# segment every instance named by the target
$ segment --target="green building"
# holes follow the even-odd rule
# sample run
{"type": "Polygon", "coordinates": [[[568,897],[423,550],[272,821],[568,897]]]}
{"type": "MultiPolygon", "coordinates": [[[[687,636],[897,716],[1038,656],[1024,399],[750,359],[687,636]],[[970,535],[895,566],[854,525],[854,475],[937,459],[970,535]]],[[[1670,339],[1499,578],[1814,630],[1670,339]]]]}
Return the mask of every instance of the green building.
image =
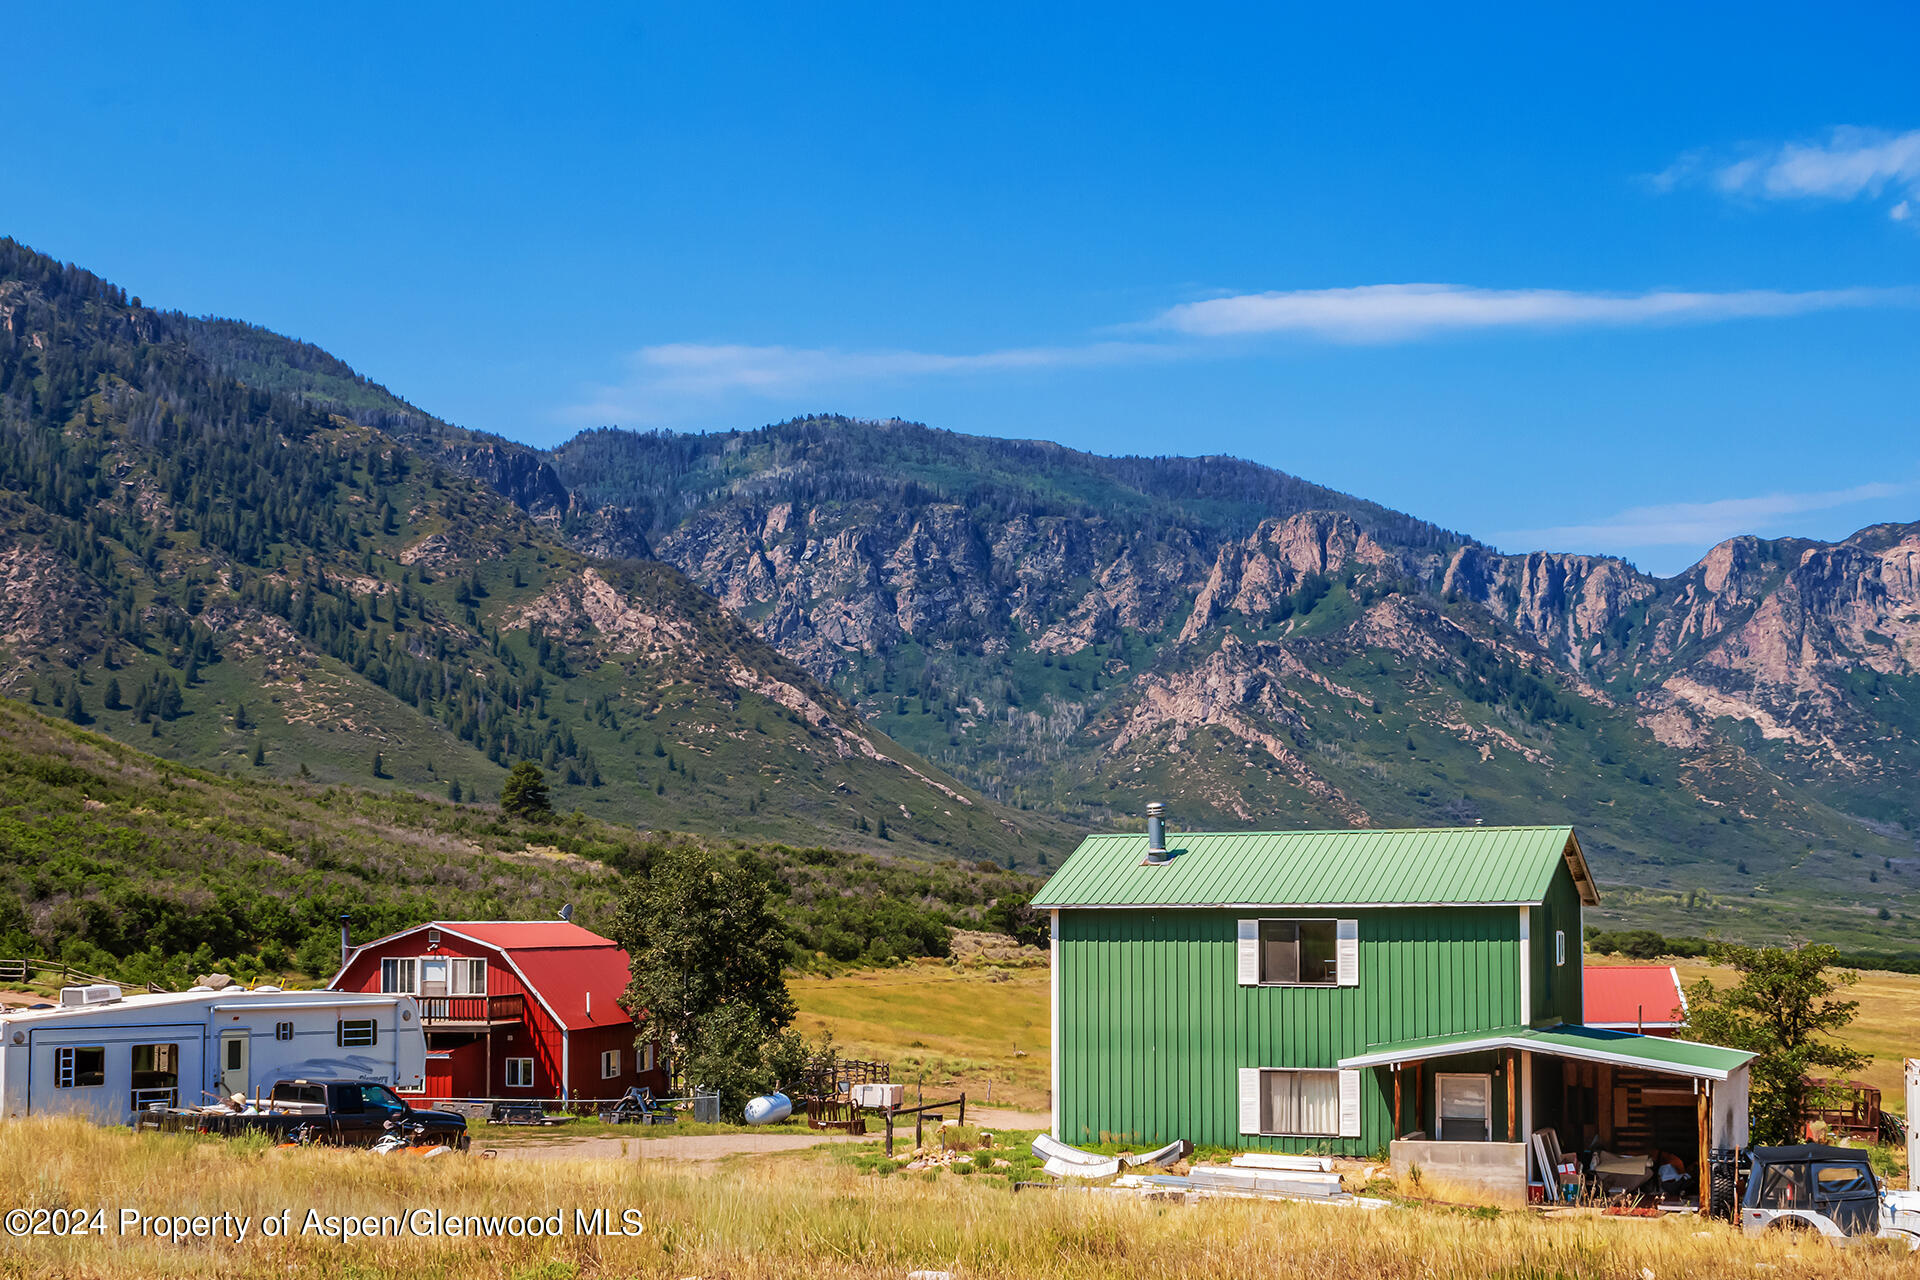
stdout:
{"type": "Polygon", "coordinates": [[[1708,1147],[1745,1145],[1747,1054],[1582,1026],[1582,915],[1599,900],[1574,830],[1564,827],[1165,834],[1153,806],[1147,832],[1089,836],[1033,900],[1053,917],[1053,1130],[1065,1142],[1158,1145],[1177,1139],[1238,1148],[1364,1156],[1392,1147],[1393,1158],[1525,1195],[1529,1135],[1551,1128],[1568,1151],[1598,1140],[1627,1159],[1672,1152],[1697,1165],[1708,1147]]]}

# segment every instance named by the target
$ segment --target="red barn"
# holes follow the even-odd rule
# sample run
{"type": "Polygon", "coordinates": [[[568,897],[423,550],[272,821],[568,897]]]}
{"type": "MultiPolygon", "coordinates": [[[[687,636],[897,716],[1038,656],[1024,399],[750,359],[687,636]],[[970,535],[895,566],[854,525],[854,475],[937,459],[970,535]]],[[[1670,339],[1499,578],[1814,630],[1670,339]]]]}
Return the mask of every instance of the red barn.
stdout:
{"type": "Polygon", "coordinates": [[[664,1096],[668,1081],[653,1043],[637,1049],[634,1020],[619,1004],[629,980],[629,955],[614,942],[567,921],[435,921],[355,947],[330,985],[335,990],[408,993],[417,996],[428,1053],[423,1100],[464,1098],[615,1099],[634,1086],[645,1086],[664,1096]]]}
{"type": "Polygon", "coordinates": [[[1673,1038],[1687,1021],[1686,998],[1675,967],[1663,965],[1588,965],[1583,970],[1584,1021],[1587,1026],[1638,1032],[1651,1036],[1673,1038]]]}

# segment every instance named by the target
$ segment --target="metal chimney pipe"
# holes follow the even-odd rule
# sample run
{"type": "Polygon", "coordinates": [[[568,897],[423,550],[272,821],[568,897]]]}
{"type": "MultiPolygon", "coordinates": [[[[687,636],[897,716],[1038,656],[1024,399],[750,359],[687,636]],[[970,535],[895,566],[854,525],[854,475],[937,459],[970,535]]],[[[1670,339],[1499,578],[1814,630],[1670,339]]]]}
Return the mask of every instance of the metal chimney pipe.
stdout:
{"type": "Polygon", "coordinates": [[[1147,804],[1147,830],[1148,840],[1147,861],[1156,863],[1165,861],[1167,856],[1164,822],[1166,806],[1163,802],[1154,801],[1147,804]]]}
{"type": "Polygon", "coordinates": [[[350,913],[342,913],[338,918],[340,927],[341,968],[345,968],[351,951],[350,940],[350,927],[351,917],[350,913]]]}

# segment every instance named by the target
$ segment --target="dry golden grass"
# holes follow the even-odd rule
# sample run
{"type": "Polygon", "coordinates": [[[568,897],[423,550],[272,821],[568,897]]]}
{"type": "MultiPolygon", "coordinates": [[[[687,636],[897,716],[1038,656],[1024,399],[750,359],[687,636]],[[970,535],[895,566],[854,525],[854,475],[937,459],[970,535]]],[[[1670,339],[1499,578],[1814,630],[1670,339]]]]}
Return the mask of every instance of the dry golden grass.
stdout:
{"type": "Polygon", "coordinates": [[[1311,1205],[1228,1203],[1162,1205],[1077,1193],[1019,1192],[952,1175],[874,1177],[820,1152],[736,1161],[718,1168],[620,1161],[530,1162],[381,1158],[362,1152],[264,1149],[95,1128],[78,1122],[33,1120],[0,1125],[0,1200],[7,1206],[134,1207],[150,1214],[305,1214],[399,1215],[423,1206],[455,1213],[563,1213],[602,1206],[643,1210],[648,1229],[636,1239],[470,1240],[403,1238],[344,1243],[307,1239],[183,1245],[138,1238],[6,1239],[0,1246],[0,1277],[528,1277],[901,1277],[916,1269],[949,1270],[960,1280],[979,1277],[1193,1280],[1275,1274],[1378,1280],[1552,1276],[1697,1280],[1738,1276],[1894,1277],[1910,1275],[1912,1262],[1874,1247],[1840,1251],[1817,1242],[1743,1239],[1731,1226],[1694,1221],[1546,1220],[1525,1212],[1487,1217],[1415,1205],[1373,1213],[1311,1205]]]}
{"type": "Polygon", "coordinates": [[[923,1068],[927,1090],[966,1090],[970,1102],[985,1103],[990,1082],[994,1106],[1042,1110],[1047,1107],[1050,1072],[1050,980],[1047,968],[976,969],[928,962],[880,970],[859,971],[832,978],[794,978],[789,984],[800,1009],[798,1024],[809,1035],[830,1028],[848,1056],[889,1060],[896,1066],[894,1080],[912,1083],[923,1068]]]}

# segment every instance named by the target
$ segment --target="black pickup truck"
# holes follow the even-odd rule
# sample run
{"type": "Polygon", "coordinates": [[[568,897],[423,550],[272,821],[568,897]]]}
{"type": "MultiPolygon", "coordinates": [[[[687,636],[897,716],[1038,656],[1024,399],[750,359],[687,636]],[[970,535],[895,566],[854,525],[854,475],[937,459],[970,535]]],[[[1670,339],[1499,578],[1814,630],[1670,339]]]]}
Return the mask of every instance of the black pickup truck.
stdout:
{"type": "Polygon", "coordinates": [[[465,1152],[470,1143],[466,1119],[455,1113],[413,1109],[386,1084],[367,1080],[292,1080],[276,1081],[267,1100],[251,1113],[191,1110],[176,1110],[139,1113],[136,1129],[232,1135],[263,1131],[286,1140],[345,1146],[370,1146],[398,1127],[414,1146],[445,1146],[465,1152]]]}

